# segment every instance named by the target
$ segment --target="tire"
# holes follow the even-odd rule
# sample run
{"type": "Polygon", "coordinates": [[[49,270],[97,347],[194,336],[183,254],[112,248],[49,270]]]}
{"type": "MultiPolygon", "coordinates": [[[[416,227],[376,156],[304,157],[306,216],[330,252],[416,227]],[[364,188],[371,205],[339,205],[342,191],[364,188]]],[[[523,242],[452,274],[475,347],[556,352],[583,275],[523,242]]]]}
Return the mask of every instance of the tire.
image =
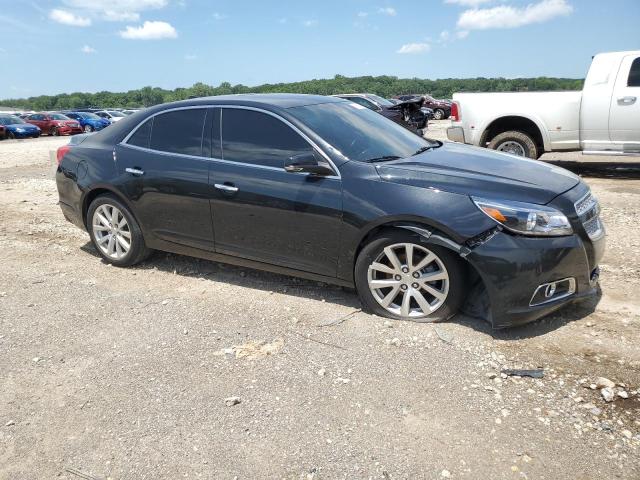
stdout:
{"type": "Polygon", "coordinates": [[[85,125],[83,128],[84,132],[86,133],[90,133],[94,131],[94,128],[90,125],[85,125]]]}
{"type": "Polygon", "coordinates": [[[12,140],[14,140],[16,138],[14,133],[9,131],[9,132],[6,133],[6,138],[12,140]]]}
{"type": "Polygon", "coordinates": [[[465,286],[464,268],[455,253],[443,247],[427,243],[422,237],[409,231],[388,229],[375,237],[362,249],[357,259],[354,272],[356,288],[364,310],[383,317],[420,322],[435,322],[447,320],[458,311],[464,298],[465,286]],[[408,267],[406,272],[392,267],[393,263],[388,255],[389,250],[393,252],[402,267],[408,267]],[[407,250],[403,246],[410,245],[413,252],[411,265],[405,264],[407,260],[407,250]],[[429,290],[424,288],[424,278],[430,274],[438,279],[428,282],[429,290]],[[385,285],[377,288],[370,288],[370,281],[385,285]],[[425,261],[429,262],[419,269],[413,270],[425,261]],[[407,308],[404,307],[406,295],[409,295],[407,308]],[[429,291],[435,291],[441,298],[432,295],[429,291]],[[426,255],[434,255],[434,259],[429,261],[426,255]],[[423,299],[419,304],[416,293],[423,299]],[[388,303],[387,307],[382,305],[388,303]]]}
{"type": "Polygon", "coordinates": [[[436,120],[440,120],[444,119],[445,115],[445,114],[444,110],[438,108],[434,110],[433,118],[436,120]]]}
{"type": "Polygon", "coordinates": [[[92,201],[87,212],[87,228],[94,246],[98,252],[106,262],[119,267],[125,267],[134,265],[146,259],[152,251],[147,248],[140,228],[138,223],[125,204],[112,195],[101,195],[92,201]],[[115,218],[120,225],[117,229],[110,228],[115,226],[115,218]],[[115,217],[113,215],[113,207],[120,214],[115,217]],[[126,220],[126,225],[122,227],[122,219],[126,220]],[[123,253],[126,243],[130,247],[123,253]],[[117,238],[110,239],[115,231],[117,238]],[[94,228],[96,224],[101,228],[94,228]],[[96,214],[97,211],[103,218],[96,214]],[[113,250],[113,254],[109,253],[113,250]]]}
{"type": "Polygon", "coordinates": [[[50,132],[50,136],[59,136],[59,132],[57,128],[55,127],[53,127],[50,132]]]}
{"type": "Polygon", "coordinates": [[[497,135],[488,143],[488,148],[517,156],[521,156],[533,159],[538,159],[541,154],[533,138],[524,132],[516,131],[508,131],[497,135]]]}

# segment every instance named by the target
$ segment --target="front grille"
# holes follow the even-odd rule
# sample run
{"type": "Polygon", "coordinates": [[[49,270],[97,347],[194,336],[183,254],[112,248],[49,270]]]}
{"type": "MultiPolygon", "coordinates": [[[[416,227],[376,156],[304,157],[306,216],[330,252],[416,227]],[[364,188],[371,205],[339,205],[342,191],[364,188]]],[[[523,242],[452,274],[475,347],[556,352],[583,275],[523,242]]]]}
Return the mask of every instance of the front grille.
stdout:
{"type": "Polygon", "coordinates": [[[590,192],[575,203],[576,212],[584,228],[590,239],[594,240],[600,237],[604,234],[604,227],[599,217],[600,207],[596,198],[590,192]]]}

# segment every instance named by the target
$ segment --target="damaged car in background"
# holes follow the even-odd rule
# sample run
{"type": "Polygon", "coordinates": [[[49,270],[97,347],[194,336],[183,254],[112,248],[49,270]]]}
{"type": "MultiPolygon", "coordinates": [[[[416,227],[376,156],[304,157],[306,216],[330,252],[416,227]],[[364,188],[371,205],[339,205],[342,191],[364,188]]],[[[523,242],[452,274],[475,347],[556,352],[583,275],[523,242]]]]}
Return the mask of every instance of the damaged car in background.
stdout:
{"type": "Polygon", "coordinates": [[[258,94],[208,97],[155,106],[132,115],[95,134],[84,136],[58,150],[57,184],[60,207],[68,220],[88,232],[96,251],[106,262],[123,268],[141,262],[156,249],[347,286],[355,287],[365,310],[389,318],[419,321],[447,320],[461,310],[489,321],[496,328],[530,322],[574,301],[597,293],[598,267],[606,241],[598,202],[581,178],[558,167],[497,152],[427,140],[367,108],[341,98],[290,94],[258,94]]]}
{"type": "Polygon", "coordinates": [[[427,128],[428,122],[433,116],[433,110],[424,107],[424,99],[420,98],[414,98],[404,101],[393,102],[374,94],[355,94],[341,94],[336,96],[353,102],[361,106],[377,112],[410,130],[420,135],[422,135],[427,128]]]}

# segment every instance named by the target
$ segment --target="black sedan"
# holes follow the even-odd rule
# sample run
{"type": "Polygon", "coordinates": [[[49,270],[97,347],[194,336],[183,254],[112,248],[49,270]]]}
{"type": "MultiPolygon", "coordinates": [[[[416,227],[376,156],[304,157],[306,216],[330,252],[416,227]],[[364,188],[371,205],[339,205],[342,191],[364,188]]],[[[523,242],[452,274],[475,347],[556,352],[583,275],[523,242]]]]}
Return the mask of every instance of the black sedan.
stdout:
{"type": "Polygon", "coordinates": [[[463,308],[501,327],[534,320],[572,301],[595,293],[599,262],[605,244],[598,204],[583,181],[567,171],[546,164],[457,144],[444,144],[424,139],[370,110],[334,97],[277,94],[210,97],[156,106],[131,115],[111,127],[59,149],[57,177],[60,205],[66,218],[88,232],[95,247],[106,262],[123,267],[141,262],[155,249],[294,275],[356,288],[365,310],[392,318],[428,321],[447,319],[463,308]]]}

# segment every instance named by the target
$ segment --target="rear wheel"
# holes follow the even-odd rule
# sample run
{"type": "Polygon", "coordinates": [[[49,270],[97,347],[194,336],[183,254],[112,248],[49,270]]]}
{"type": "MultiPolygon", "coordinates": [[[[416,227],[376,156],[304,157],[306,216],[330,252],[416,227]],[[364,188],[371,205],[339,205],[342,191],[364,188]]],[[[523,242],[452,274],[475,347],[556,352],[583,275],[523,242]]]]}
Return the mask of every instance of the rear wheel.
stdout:
{"type": "Polygon", "coordinates": [[[454,315],[458,310],[462,302],[464,289],[464,276],[463,269],[454,253],[442,247],[425,243],[419,235],[403,231],[389,230],[378,236],[365,246],[358,257],[354,273],[357,290],[365,310],[384,317],[421,322],[443,321],[454,315]]]}
{"type": "Polygon", "coordinates": [[[98,252],[107,262],[117,266],[131,266],[143,260],[149,255],[150,251],[146,246],[140,227],[128,208],[118,199],[110,195],[96,197],[89,207],[87,214],[87,226],[93,243],[98,252]]]}
{"type": "Polygon", "coordinates": [[[444,110],[440,109],[436,109],[434,112],[434,119],[437,120],[441,120],[445,117],[445,113],[444,110]]]}
{"type": "Polygon", "coordinates": [[[6,133],[6,138],[9,139],[14,139],[16,138],[14,133],[10,131],[6,133]]]}
{"type": "Polygon", "coordinates": [[[533,138],[524,132],[516,131],[508,131],[497,135],[490,141],[488,148],[518,156],[526,157],[534,159],[539,158],[540,154],[537,146],[533,138]]]}

